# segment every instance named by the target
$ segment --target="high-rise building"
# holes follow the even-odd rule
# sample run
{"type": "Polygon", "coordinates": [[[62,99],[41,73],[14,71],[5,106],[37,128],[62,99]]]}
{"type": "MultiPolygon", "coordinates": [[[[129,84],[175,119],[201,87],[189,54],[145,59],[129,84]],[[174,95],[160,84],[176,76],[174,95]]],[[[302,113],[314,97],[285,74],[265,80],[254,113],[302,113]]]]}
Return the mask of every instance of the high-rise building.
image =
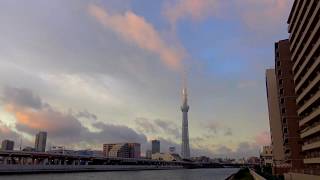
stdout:
{"type": "Polygon", "coordinates": [[[296,96],[294,89],[294,85],[293,76],[291,69],[292,69],[291,55],[289,47],[289,41],[286,39],[275,43],[275,68],[278,91],[278,95],[280,112],[280,117],[282,125],[283,136],[284,146],[285,162],[289,164],[291,169],[301,169],[303,164],[302,162],[301,149],[301,140],[299,134],[299,118],[297,113],[296,96]]]}
{"type": "Polygon", "coordinates": [[[182,115],[182,139],[181,150],[181,154],[182,158],[187,159],[191,158],[190,157],[189,137],[188,124],[188,115],[189,107],[187,99],[187,89],[185,86],[182,91],[182,97],[183,103],[181,107],[182,115]]]}
{"type": "Polygon", "coordinates": [[[152,154],[159,153],[160,153],[160,141],[158,140],[152,140],[151,144],[152,142],[152,154]]]}
{"type": "Polygon", "coordinates": [[[14,149],[14,141],[8,140],[4,140],[2,141],[1,150],[5,151],[9,151],[14,149]]]}
{"type": "Polygon", "coordinates": [[[270,126],[271,142],[271,146],[273,151],[272,156],[273,154],[273,165],[274,167],[282,164],[284,160],[284,147],[282,125],[280,115],[279,101],[278,94],[278,90],[276,77],[274,69],[267,69],[266,72],[266,80],[267,98],[268,102],[269,122],[270,126]]]}
{"type": "Polygon", "coordinates": [[[43,131],[39,132],[37,135],[36,133],[35,144],[35,151],[40,152],[45,152],[46,148],[47,132],[44,132],[43,131]]]}
{"type": "Polygon", "coordinates": [[[312,174],[319,173],[320,171],[320,23],[319,19],[320,15],[320,0],[295,0],[288,19],[288,31],[290,34],[290,49],[292,53],[291,60],[293,65],[291,69],[293,74],[295,86],[294,89],[297,96],[296,102],[298,106],[297,112],[300,118],[299,122],[300,136],[303,142],[302,149],[304,156],[303,160],[305,168],[305,172],[312,174]]]}
{"type": "Polygon", "coordinates": [[[129,148],[129,158],[140,158],[141,156],[141,145],[138,143],[130,143],[128,144],[129,148]]]}
{"type": "Polygon", "coordinates": [[[104,144],[103,147],[103,152],[104,156],[108,157],[112,157],[129,158],[140,158],[141,148],[140,144],[138,143],[115,143],[111,144],[104,144]]]}

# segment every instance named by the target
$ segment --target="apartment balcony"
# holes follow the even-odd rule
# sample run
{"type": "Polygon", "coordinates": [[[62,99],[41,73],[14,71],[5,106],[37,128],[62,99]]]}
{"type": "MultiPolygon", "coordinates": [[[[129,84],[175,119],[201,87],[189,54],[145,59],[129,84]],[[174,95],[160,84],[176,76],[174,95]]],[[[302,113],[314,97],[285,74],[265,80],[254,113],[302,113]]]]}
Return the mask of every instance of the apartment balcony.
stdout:
{"type": "MultiPolygon", "coordinates": [[[[300,62],[305,53],[306,49],[307,49],[308,45],[311,45],[312,40],[316,35],[316,34],[318,31],[320,27],[320,22],[318,22],[312,32],[307,41],[306,43],[305,41],[306,46],[303,47],[302,51],[301,51],[296,59],[296,60],[293,65],[293,69],[295,70],[300,62]]],[[[319,47],[319,43],[317,42],[310,52],[310,54],[313,54],[317,49],[319,47]]],[[[304,42],[301,42],[299,43],[303,43],[304,42]]]]}
{"type": "Polygon", "coordinates": [[[299,136],[302,138],[304,138],[318,132],[320,132],[320,123],[317,124],[312,127],[302,131],[301,135],[299,136]]]}
{"type": "MultiPolygon", "coordinates": [[[[296,35],[292,42],[292,44],[301,44],[307,33],[310,29],[310,27],[315,18],[317,18],[316,13],[313,13],[318,11],[310,11],[314,2],[314,0],[311,0],[309,4],[307,9],[304,13],[304,16],[302,21],[300,22],[305,22],[308,15],[311,13],[311,17],[309,17],[310,19],[307,25],[304,26],[300,25],[296,33],[296,35]],[[302,34],[299,39],[298,38],[298,34],[302,34]]],[[[298,49],[297,47],[293,53],[292,52],[292,57],[295,57],[297,53],[298,49]]],[[[316,10],[318,10],[319,9],[319,5],[318,5],[316,10]]]]}
{"type": "Polygon", "coordinates": [[[320,141],[319,141],[305,145],[302,146],[302,151],[311,150],[312,149],[319,148],[320,146],[320,141]]]}
{"type": "Polygon", "coordinates": [[[293,172],[285,173],[284,175],[285,179],[296,180],[319,180],[320,177],[319,176],[320,173],[318,169],[312,170],[306,169],[308,170],[301,170],[301,173],[293,172]]]}
{"type": "Polygon", "coordinates": [[[303,160],[304,162],[304,164],[320,164],[320,157],[315,157],[317,158],[308,158],[303,160]]]}
{"type": "MultiPolygon", "coordinates": [[[[295,92],[299,92],[298,91],[302,86],[304,82],[308,79],[312,72],[316,70],[318,65],[320,64],[320,57],[317,57],[317,58],[312,65],[304,75],[302,75],[302,78],[296,86],[295,88],[295,92]]],[[[298,77],[298,74],[296,74],[295,77],[295,82],[298,77]]],[[[320,40],[318,43],[320,44],[320,40]]]]}
{"type": "MultiPolygon", "coordinates": [[[[301,94],[300,93],[296,100],[297,103],[299,103],[306,95],[320,80],[320,75],[317,76],[309,83],[305,89],[304,88],[301,94]]],[[[320,59],[319,57],[319,61],[320,63],[320,59]]]]}
{"type": "MultiPolygon", "coordinates": [[[[290,29],[292,33],[289,34],[296,34],[296,36],[297,36],[299,27],[303,24],[301,23],[302,21],[303,16],[309,12],[302,11],[306,5],[306,1],[303,1],[301,6],[301,10],[300,10],[295,13],[298,13],[296,19],[295,23],[293,25],[292,29],[290,29]]],[[[296,38],[296,37],[294,38],[295,40],[296,38]]]]}
{"type": "Polygon", "coordinates": [[[300,119],[299,125],[300,127],[307,123],[313,119],[320,115],[320,107],[319,107],[307,116],[305,117],[301,120],[300,119]]]}
{"type": "Polygon", "coordinates": [[[316,91],[318,92],[315,94],[308,100],[298,109],[298,113],[299,115],[311,105],[317,100],[320,99],[320,91],[316,91]]]}

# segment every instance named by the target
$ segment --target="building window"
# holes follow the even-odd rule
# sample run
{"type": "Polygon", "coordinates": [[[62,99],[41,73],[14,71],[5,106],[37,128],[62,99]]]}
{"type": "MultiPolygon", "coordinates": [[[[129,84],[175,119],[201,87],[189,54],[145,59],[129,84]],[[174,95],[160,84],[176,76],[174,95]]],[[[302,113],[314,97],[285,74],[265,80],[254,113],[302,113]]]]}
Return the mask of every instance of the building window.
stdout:
{"type": "Polygon", "coordinates": [[[284,114],[285,112],[286,114],[286,112],[285,108],[282,108],[281,112],[284,114]]]}
{"type": "Polygon", "coordinates": [[[283,118],[283,124],[286,124],[287,122],[286,118],[283,118]]]}
{"type": "Polygon", "coordinates": [[[278,70],[278,76],[281,76],[281,70],[278,70]]]}
{"type": "Polygon", "coordinates": [[[281,104],[284,104],[284,98],[281,98],[280,101],[281,104]]]}
{"type": "Polygon", "coordinates": [[[290,153],[290,149],[288,149],[290,148],[286,149],[285,153],[288,154],[290,153]]]}
{"type": "Polygon", "coordinates": [[[283,79],[279,79],[279,85],[282,85],[283,83],[283,79]]]}
{"type": "Polygon", "coordinates": [[[283,88],[280,88],[280,92],[279,90],[281,96],[282,94],[283,96],[283,90],[284,92],[283,88]]]}

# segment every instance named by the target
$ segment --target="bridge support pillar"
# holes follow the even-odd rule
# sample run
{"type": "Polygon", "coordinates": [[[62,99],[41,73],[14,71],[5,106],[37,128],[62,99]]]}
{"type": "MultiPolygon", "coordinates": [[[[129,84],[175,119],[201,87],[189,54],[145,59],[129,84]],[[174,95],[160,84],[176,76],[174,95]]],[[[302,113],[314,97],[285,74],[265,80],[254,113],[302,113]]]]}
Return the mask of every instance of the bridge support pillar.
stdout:
{"type": "Polygon", "coordinates": [[[48,158],[44,158],[46,159],[43,159],[42,164],[45,165],[49,164],[49,162],[48,158]]]}

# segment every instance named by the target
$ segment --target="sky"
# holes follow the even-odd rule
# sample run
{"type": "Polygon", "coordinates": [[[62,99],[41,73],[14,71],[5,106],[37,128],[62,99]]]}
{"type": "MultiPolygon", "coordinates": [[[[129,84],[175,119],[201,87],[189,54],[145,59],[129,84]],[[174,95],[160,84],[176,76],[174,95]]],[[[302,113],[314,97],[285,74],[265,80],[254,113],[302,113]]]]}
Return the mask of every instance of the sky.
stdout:
{"type": "Polygon", "coordinates": [[[142,144],[142,152],[151,148],[150,139],[161,139],[161,152],[167,152],[170,146],[175,146],[180,153],[182,115],[180,110],[181,102],[181,89],[186,83],[189,97],[189,135],[192,156],[228,157],[237,158],[257,156],[261,146],[270,144],[270,138],[265,83],[265,69],[273,67],[274,61],[274,42],[288,38],[287,29],[287,20],[293,1],[289,0],[134,0],[55,0],[30,0],[26,1],[10,0],[1,0],[0,8],[0,140],[8,138],[16,141],[16,148],[20,147],[20,138],[23,146],[33,146],[35,135],[38,131],[48,131],[48,146],[64,146],[68,149],[93,149],[102,150],[102,143],[127,142],[137,142],[142,144]]]}

